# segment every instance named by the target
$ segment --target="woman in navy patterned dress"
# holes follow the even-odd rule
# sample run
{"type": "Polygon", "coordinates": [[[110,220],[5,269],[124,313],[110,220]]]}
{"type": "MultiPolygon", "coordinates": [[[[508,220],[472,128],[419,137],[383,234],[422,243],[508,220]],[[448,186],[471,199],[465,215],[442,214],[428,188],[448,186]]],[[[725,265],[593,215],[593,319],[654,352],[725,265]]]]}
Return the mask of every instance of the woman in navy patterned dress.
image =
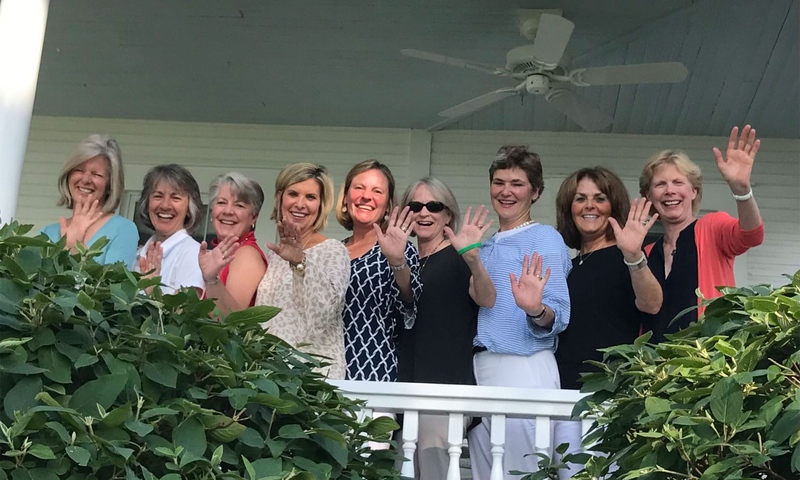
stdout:
{"type": "Polygon", "coordinates": [[[413,213],[407,207],[400,211],[394,199],[395,181],[388,167],[375,160],[367,160],[356,165],[348,172],[337,201],[337,221],[353,234],[344,240],[351,258],[351,274],[343,315],[347,369],[346,380],[395,381],[397,377],[397,339],[399,330],[413,327],[416,315],[416,303],[422,290],[419,274],[418,254],[408,239],[415,226],[413,213]]]}

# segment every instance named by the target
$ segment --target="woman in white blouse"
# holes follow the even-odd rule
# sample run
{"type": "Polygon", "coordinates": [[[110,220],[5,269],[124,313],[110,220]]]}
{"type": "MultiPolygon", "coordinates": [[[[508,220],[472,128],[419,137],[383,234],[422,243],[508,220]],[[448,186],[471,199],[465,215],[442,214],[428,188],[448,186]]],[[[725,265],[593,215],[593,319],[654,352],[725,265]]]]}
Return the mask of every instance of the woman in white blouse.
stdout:
{"type": "Polygon", "coordinates": [[[272,305],[282,308],[281,312],[264,325],[268,331],[303,351],[325,357],[324,362],[330,364],[322,370],[330,379],[343,379],[345,372],[345,357],[342,313],[345,296],[350,277],[350,263],[347,249],[340,241],[326,238],[322,233],[334,204],[333,181],[325,167],[309,163],[297,163],[285,167],[278,175],[275,186],[275,204],[271,219],[276,220],[279,237],[279,244],[267,244],[266,254],[270,266],[257,289],[256,305],[272,305]]]}
{"type": "Polygon", "coordinates": [[[197,261],[200,244],[189,235],[200,225],[202,203],[198,184],[190,172],[185,168],[176,164],[154,166],[145,176],[136,214],[142,223],[155,231],[154,235],[138,250],[134,270],[140,272],[153,272],[149,275],[161,276],[163,293],[173,293],[180,288],[194,287],[201,291],[204,287],[203,277],[197,261]]]}

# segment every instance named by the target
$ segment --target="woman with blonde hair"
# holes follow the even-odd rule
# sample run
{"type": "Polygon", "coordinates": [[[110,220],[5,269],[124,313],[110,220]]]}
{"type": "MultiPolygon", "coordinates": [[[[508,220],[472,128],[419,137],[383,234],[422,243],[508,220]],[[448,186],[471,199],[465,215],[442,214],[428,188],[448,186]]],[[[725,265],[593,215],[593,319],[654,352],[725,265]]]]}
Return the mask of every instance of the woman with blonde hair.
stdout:
{"type": "Polygon", "coordinates": [[[662,309],[650,319],[653,330],[652,341],[657,343],[665,340],[665,335],[684,328],[697,319],[703,308],[690,310],[674,321],[678,314],[699,302],[696,292],[698,288],[703,298],[712,298],[722,295],[716,287],[735,285],[733,263],[737,256],[762,243],[764,235],[763,221],[751,187],[751,175],[755,156],[760,146],[755,130],[746,124],[740,135],[738,127],[732,128],[725,156],[715,147],[713,151],[718,169],[731,191],[737,206],[738,219],[724,212],[714,212],[697,219],[702,195],[702,172],[684,152],[677,150],[666,150],[654,155],[645,165],[639,181],[640,194],[647,197],[660,218],[666,232],[662,238],[645,248],[650,268],[662,287],[664,299],[662,309]]]}
{"type": "Polygon", "coordinates": [[[254,305],[257,287],[267,270],[266,256],[258,245],[254,233],[257,220],[264,201],[264,194],[260,184],[236,171],[215,178],[210,187],[211,207],[211,221],[217,236],[212,243],[213,250],[208,250],[206,241],[200,244],[199,263],[206,287],[205,296],[216,299],[217,305],[223,315],[249,307],[254,305]]]}
{"type": "Polygon", "coordinates": [[[124,177],[120,147],[114,138],[108,135],[93,134],[85,138],[64,164],[58,178],[58,185],[60,196],[58,204],[72,210],[70,218],[60,217],[59,222],[47,226],[41,231],[54,242],[66,236],[66,249],[73,251],[78,243],[88,247],[103,237],[109,241],[103,248],[100,256],[94,259],[100,263],[107,264],[121,262],[133,269],[138,240],[138,232],[134,223],[114,213],[118,208],[124,189],[124,177]]]}
{"type": "Polygon", "coordinates": [[[285,167],[279,174],[275,183],[275,204],[271,217],[277,224],[279,244],[268,243],[266,252],[269,268],[259,284],[256,300],[256,305],[270,305],[280,307],[282,311],[264,325],[268,332],[279,337],[303,351],[325,357],[328,364],[322,371],[331,379],[343,379],[345,375],[345,359],[342,311],[350,276],[350,264],[347,249],[340,241],[325,237],[322,232],[325,228],[334,203],[333,181],[325,167],[309,163],[297,163],[285,167]]]}

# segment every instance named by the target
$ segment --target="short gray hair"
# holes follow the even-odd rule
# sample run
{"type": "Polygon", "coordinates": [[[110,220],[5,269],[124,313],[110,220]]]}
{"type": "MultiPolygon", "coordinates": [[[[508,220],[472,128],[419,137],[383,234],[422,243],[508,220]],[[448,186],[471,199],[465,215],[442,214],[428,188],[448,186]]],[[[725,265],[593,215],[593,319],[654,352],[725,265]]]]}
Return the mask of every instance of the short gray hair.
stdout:
{"type": "Polygon", "coordinates": [[[402,197],[400,205],[403,207],[407,206],[419,186],[425,185],[436,200],[442,202],[450,212],[451,218],[447,225],[457,234],[460,228],[461,216],[457,201],[451,189],[442,181],[434,177],[426,177],[411,184],[406,190],[402,197]]]}
{"type": "Polygon", "coordinates": [[[264,193],[262,188],[259,183],[238,172],[230,172],[215,179],[210,183],[210,204],[212,205],[216,203],[220,188],[224,185],[228,185],[233,195],[240,201],[251,206],[256,217],[259,214],[264,202],[264,193]]]}
{"type": "Polygon", "coordinates": [[[108,184],[101,201],[100,207],[102,212],[109,213],[116,211],[120,203],[124,190],[124,176],[121,151],[117,141],[109,135],[93,134],[84,139],[66,161],[58,177],[57,183],[60,195],[57,206],[66,206],[69,210],[74,207],[73,199],[69,189],[69,176],[77,167],[86,161],[98,156],[104,157],[108,164],[108,184]]]}
{"type": "Polygon", "coordinates": [[[149,198],[153,191],[159,183],[165,182],[177,190],[187,194],[189,201],[188,211],[184,221],[184,227],[191,235],[199,225],[202,213],[202,200],[198,184],[190,172],[182,166],[177,164],[169,164],[156,166],[150,169],[144,177],[143,186],[136,211],[136,215],[141,222],[150,229],[155,229],[149,217],[149,198]]]}

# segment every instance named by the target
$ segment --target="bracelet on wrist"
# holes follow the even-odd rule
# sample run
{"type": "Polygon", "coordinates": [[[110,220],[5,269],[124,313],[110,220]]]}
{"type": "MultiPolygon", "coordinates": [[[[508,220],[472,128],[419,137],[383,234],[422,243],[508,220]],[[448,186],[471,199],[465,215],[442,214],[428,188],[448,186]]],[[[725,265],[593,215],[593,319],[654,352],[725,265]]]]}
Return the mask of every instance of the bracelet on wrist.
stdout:
{"type": "Polygon", "coordinates": [[[623,261],[628,268],[631,272],[640,270],[645,268],[648,264],[646,255],[642,252],[641,258],[635,262],[629,262],[623,258],[623,261]]]}
{"type": "Polygon", "coordinates": [[[738,195],[732,192],[732,195],[735,200],[739,202],[743,202],[748,200],[752,198],[753,196],[752,186],[747,193],[743,195],[738,195]]]}
{"type": "Polygon", "coordinates": [[[210,280],[208,280],[204,278],[204,281],[206,286],[218,284],[220,281],[219,276],[217,275],[210,280]]]}
{"type": "Polygon", "coordinates": [[[541,312],[535,315],[528,315],[526,314],[528,318],[532,321],[541,320],[546,315],[547,309],[546,304],[545,306],[543,303],[541,312]]]}
{"type": "Polygon", "coordinates": [[[467,252],[473,249],[481,247],[483,245],[479,242],[460,248],[457,252],[460,256],[467,252]]]}
{"type": "Polygon", "coordinates": [[[397,272],[401,271],[407,268],[408,264],[404,262],[404,263],[398,265],[394,265],[390,263],[389,264],[390,267],[392,271],[397,272]]]}

